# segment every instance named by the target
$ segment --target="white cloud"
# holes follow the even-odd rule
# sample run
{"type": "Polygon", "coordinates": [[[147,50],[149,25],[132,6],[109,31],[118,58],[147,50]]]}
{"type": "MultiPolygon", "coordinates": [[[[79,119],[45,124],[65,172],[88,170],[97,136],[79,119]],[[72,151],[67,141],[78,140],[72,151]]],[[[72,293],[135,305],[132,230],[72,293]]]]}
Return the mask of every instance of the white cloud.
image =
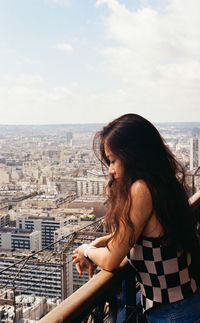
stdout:
{"type": "Polygon", "coordinates": [[[54,87],[51,91],[47,96],[48,100],[59,101],[65,100],[69,98],[71,96],[72,92],[66,87],[65,87],[57,86],[59,87],[54,87]]]}
{"type": "Polygon", "coordinates": [[[67,118],[70,113],[70,100],[71,92],[69,88],[63,87],[51,87],[47,85],[42,87],[38,87],[33,85],[19,84],[20,85],[4,86],[0,86],[0,100],[1,104],[0,108],[1,118],[1,123],[12,124],[12,123],[16,124],[21,123],[27,124],[58,123],[67,122],[67,118]]]}
{"type": "MultiPolygon", "coordinates": [[[[155,89],[151,84],[147,84],[145,92],[141,101],[141,96],[136,93],[140,90],[140,86],[134,88],[130,86],[104,91],[100,91],[92,89],[84,89],[80,87],[73,87],[69,88],[64,86],[53,87],[44,82],[43,86],[39,86],[32,84],[15,84],[0,87],[0,104],[1,123],[22,123],[26,124],[67,123],[107,122],[120,115],[125,113],[132,112],[141,114],[153,121],[158,121],[158,114],[164,117],[159,121],[174,120],[180,120],[180,107],[186,103],[190,104],[190,119],[181,116],[183,121],[188,121],[195,120],[194,118],[198,113],[197,105],[198,101],[197,91],[192,88],[185,88],[185,97],[180,89],[172,88],[166,95],[165,91],[155,93],[155,89]],[[160,100],[161,96],[163,101],[162,108],[159,112],[160,100]],[[149,104],[154,105],[157,109],[149,108],[149,104]],[[176,103],[174,97],[174,92],[176,92],[176,103]],[[174,102],[178,108],[174,109],[174,102]],[[151,101],[148,99],[152,95],[151,101]]],[[[158,83],[158,90],[160,88],[158,83]]]]}
{"type": "Polygon", "coordinates": [[[73,51],[73,48],[71,44],[67,43],[59,43],[57,44],[56,45],[56,49],[61,50],[59,51],[64,51],[68,52],[73,51]]]}
{"type": "Polygon", "coordinates": [[[128,106],[132,103],[133,109],[139,109],[135,106],[136,102],[141,109],[141,111],[148,112],[146,107],[148,107],[149,113],[156,119],[168,120],[174,116],[179,118],[179,120],[184,118],[189,120],[197,118],[200,119],[196,114],[197,108],[200,104],[200,62],[199,58],[200,48],[200,21],[199,17],[200,7],[200,0],[171,0],[164,2],[165,6],[161,10],[156,8],[144,6],[136,11],[127,8],[117,0],[98,0],[96,6],[107,5],[110,13],[104,18],[105,28],[105,33],[112,45],[102,48],[100,51],[104,59],[102,64],[104,69],[118,76],[121,82],[121,88],[125,91],[127,95],[123,102],[128,106]]]}
{"type": "Polygon", "coordinates": [[[44,81],[44,80],[41,75],[35,74],[20,74],[18,75],[5,75],[4,79],[6,80],[4,81],[10,83],[8,84],[13,84],[17,85],[21,84],[26,86],[31,85],[41,85],[44,81]]]}
{"type": "Polygon", "coordinates": [[[74,82],[76,81],[72,82],[71,86],[72,84],[72,87],[76,88],[79,87],[79,82],[74,82]]]}

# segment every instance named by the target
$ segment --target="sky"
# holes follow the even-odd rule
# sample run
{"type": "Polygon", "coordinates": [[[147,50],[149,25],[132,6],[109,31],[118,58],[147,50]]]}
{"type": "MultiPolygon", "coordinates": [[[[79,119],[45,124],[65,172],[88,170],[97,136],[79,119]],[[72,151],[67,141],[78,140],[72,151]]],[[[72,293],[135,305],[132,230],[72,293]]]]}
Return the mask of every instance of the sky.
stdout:
{"type": "Polygon", "coordinates": [[[55,124],[78,123],[106,123],[119,116],[126,113],[138,113],[153,122],[163,122],[200,121],[200,0],[34,0],[0,0],[0,124],[55,124]]]}

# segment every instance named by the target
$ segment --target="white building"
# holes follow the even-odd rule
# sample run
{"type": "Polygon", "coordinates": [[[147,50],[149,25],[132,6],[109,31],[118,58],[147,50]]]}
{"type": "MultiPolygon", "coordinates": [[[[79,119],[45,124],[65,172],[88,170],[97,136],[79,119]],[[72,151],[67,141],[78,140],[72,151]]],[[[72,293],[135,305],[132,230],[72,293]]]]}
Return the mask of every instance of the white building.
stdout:
{"type": "Polygon", "coordinates": [[[191,138],[190,143],[190,170],[192,170],[197,167],[200,166],[200,135],[195,135],[195,136],[191,138]]]}
{"type": "MultiPolygon", "coordinates": [[[[78,274],[75,265],[72,264],[72,258],[73,250],[77,248],[79,245],[83,243],[83,241],[77,241],[70,245],[68,250],[66,250],[66,270],[65,277],[62,278],[66,280],[65,284],[66,288],[66,294],[67,298],[69,296],[88,281],[89,277],[88,273],[84,272],[83,271],[82,275],[78,274]]],[[[76,225],[68,224],[68,225],[62,228],[57,230],[54,234],[55,234],[55,242],[70,234],[74,232],[74,230],[79,230],[84,225],[76,225]]],[[[65,240],[59,242],[56,246],[57,251],[61,250],[66,247],[66,243],[65,240]]],[[[86,221],[88,222],[88,224],[92,222],[86,221]]],[[[91,238],[94,239],[94,237],[91,238]]]]}
{"type": "Polygon", "coordinates": [[[10,182],[10,174],[5,170],[0,169],[0,184],[9,184],[10,182]]]}
{"type": "Polygon", "coordinates": [[[104,192],[105,183],[105,179],[103,178],[94,178],[96,177],[90,178],[85,178],[81,177],[83,178],[77,178],[77,194],[78,196],[87,195],[102,195],[104,192]]]}
{"type": "Polygon", "coordinates": [[[16,227],[20,229],[29,229],[37,231],[39,231],[41,236],[41,244],[42,248],[46,247],[49,245],[54,243],[54,231],[66,225],[67,223],[67,219],[52,217],[40,217],[24,214],[26,215],[18,215],[16,218],[16,227]]]}
{"type": "Polygon", "coordinates": [[[41,248],[41,236],[39,232],[38,231],[28,230],[18,229],[5,227],[7,228],[0,228],[0,248],[3,249],[24,249],[34,251],[40,250],[41,248]]]}
{"type": "MultiPolygon", "coordinates": [[[[25,323],[36,322],[48,312],[57,306],[61,302],[55,298],[50,298],[35,296],[34,294],[30,295],[21,295],[23,294],[15,296],[16,310],[16,316],[15,318],[16,322],[23,322],[25,323]]],[[[5,289],[0,292],[0,322],[11,323],[14,321],[15,312],[14,307],[14,297],[13,290],[5,289]]]]}

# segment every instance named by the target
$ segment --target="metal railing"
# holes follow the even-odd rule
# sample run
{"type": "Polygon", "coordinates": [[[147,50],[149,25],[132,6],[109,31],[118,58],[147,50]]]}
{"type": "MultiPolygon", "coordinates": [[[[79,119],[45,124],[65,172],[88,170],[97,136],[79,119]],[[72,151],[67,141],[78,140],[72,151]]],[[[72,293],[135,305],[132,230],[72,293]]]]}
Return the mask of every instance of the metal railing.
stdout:
{"type": "MultiPolygon", "coordinates": [[[[140,305],[136,306],[136,294],[140,287],[136,283],[134,277],[135,277],[133,269],[125,260],[119,268],[112,272],[110,272],[103,270],[96,275],[84,285],[60,304],[53,310],[46,315],[46,316],[39,320],[39,323],[66,323],[94,322],[98,323],[105,322],[130,322],[136,322],[136,317],[139,317],[141,311],[137,311],[140,305]],[[124,282],[124,286],[122,288],[122,281],[124,282]],[[129,294],[131,291],[131,298],[129,294]]],[[[142,323],[142,315],[140,321],[142,323]]]]}
{"type": "Polygon", "coordinates": [[[189,191],[191,195],[194,195],[200,188],[200,167],[197,167],[192,170],[187,172],[186,175],[186,183],[189,191]]]}

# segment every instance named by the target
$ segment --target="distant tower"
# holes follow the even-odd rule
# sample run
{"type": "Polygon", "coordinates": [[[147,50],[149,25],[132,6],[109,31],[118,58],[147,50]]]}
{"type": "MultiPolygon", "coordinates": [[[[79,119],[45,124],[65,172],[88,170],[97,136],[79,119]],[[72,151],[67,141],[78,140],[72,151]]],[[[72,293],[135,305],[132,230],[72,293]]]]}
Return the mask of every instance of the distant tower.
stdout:
{"type": "Polygon", "coordinates": [[[67,143],[71,145],[69,146],[72,146],[72,132],[68,132],[66,133],[67,143]]]}
{"type": "Polygon", "coordinates": [[[192,137],[190,141],[190,170],[192,170],[197,167],[200,166],[200,135],[196,135],[192,137]]]}

